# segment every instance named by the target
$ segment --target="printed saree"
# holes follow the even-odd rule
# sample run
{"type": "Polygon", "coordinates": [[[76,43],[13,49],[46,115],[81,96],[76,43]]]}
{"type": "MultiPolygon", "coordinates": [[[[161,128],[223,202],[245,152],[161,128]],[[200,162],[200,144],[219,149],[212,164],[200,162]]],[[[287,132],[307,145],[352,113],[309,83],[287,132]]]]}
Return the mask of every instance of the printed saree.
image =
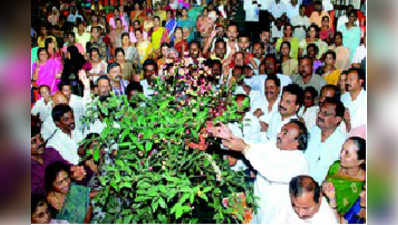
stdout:
{"type": "Polygon", "coordinates": [[[340,167],[340,161],[338,160],[333,163],[330,167],[326,179],[327,182],[332,182],[335,188],[336,201],[337,205],[337,212],[340,214],[344,214],[350,210],[358,198],[361,192],[363,186],[365,182],[354,178],[343,176],[337,175],[340,167]]]}
{"type": "Polygon", "coordinates": [[[79,223],[83,223],[86,215],[89,209],[90,200],[89,196],[90,192],[90,188],[72,183],[69,191],[67,195],[62,208],[56,216],[56,219],[65,220],[72,224],[79,223]]]}

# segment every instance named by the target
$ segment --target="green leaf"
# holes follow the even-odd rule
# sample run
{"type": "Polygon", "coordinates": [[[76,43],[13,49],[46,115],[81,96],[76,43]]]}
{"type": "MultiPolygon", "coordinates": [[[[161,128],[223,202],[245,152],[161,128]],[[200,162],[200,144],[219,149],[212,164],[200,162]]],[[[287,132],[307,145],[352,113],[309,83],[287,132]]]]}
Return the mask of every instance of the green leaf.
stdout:
{"type": "Polygon", "coordinates": [[[160,207],[166,209],[167,206],[166,203],[162,197],[159,197],[159,203],[160,207]]]}
{"type": "Polygon", "coordinates": [[[178,219],[182,216],[183,212],[183,210],[180,204],[176,209],[175,212],[176,219],[178,219]]]}
{"type": "Polygon", "coordinates": [[[139,196],[135,198],[135,202],[140,202],[145,201],[150,198],[146,196],[139,196]]]}
{"type": "Polygon", "coordinates": [[[122,148],[126,148],[130,146],[131,144],[131,142],[122,142],[124,143],[119,143],[119,147],[122,148]]]}
{"type": "Polygon", "coordinates": [[[191,192],[189,198],[190,203],[192,204],[194,201],[195,196],[195,192],[191,192]]]}
{"type": "Polygon", "coordinates": [[[137,183],[137,187],[140,189],[146,189],[152,186],[147,182],[145,180],[141,180],[137,183]]]}
{"type": "Polygon", "coordinates": [[[152,148],[153,143],[149,141],[147,142],[146,142],[145,146],[145,150],[148,151],[150,151],[152,148]]]}
{"type": "Polygon", "coordinates": [[[208,197],[206,196],[207,195],[202,193],[202,194],[198,196],[203,199],[207,202],[208,202],[208,197]]]}
{"type": "Polygon", "coordinates": [[[93,158],[95,162],[98,162],[100,153],[100,149],[98,148],[97,147],[94,151],[93,158]]]}
{"type": "Polygon", "coordinates": [[[208,186],[204,188],[202,192],[205,193],[211,190],[213,188],[210,186],[208,186]]]}
{"type": "Polygon", "coordinates": [[[179,219],[183,214],[191,211],[191,208],[188,206],[180,206],[182,207],[178,207],[176,210],[176,219],[179,219]]]}
{"type": "Polygon", "coordinates": [[[159,204],[159,199],[158,198],[154,198],[152,201],[152,209],[154,214],[157,209],[159,204]]]}

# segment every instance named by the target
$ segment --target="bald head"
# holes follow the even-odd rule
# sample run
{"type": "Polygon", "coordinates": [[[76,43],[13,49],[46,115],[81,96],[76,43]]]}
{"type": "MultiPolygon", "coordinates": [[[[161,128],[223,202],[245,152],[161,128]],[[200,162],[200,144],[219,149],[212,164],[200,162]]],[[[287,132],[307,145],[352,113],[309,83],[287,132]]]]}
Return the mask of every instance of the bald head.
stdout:
{"type": "Polygon", "coordinates": [[[319,185],[312,177],[304,175],[300,175],[292,178],[289,184],[289,190],[291,201],[292,206],[294,210],[300,219],[308,219],[313,217],[319,210],[321,199],[320,189],[319,185]]]}

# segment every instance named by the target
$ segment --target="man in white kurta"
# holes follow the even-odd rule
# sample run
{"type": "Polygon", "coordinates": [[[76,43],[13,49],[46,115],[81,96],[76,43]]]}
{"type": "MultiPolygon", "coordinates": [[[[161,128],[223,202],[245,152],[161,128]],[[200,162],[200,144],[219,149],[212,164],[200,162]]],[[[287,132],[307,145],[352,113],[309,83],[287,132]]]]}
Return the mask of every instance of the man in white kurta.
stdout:
{"type": "Polygon", "coordinates": [[[232,150],[241,151],[246,158],[257,172],[254,190],[254,195],[260,198],[257,202],[259,208],[251,222],[254,223],[273,223],[277,215],[285,213],[290,206],[288,184],[292,177],[299,175],[308,173],[308,166],[302,150],[305,150],[306,146],[307,131],[303,123],[296,120],[283,126],[276,140],[261,144],[257,144],[249,145],[242,139],[230,135],[218,136],[223,138],[223,145],[232,150]],[[304,140],[300,144],[298,139],[304,140]]]}
{"type": "Polygon", "coordinates": [[[303,95],[304,97],[303,90],[296,84],[290,84],[283,88],[282,96],[278,108],[278,113],[274,113],[271,118],[270,121],[266,136],[270,140],[275,140],[277,134],[281,129],[281,127],[287,123],[292,119],[297,119],[297,113],[303,103],[303,95]]]}
{"type": "Polygon", "coordinates": [[[281,96],[280,91],[281,82],[280,79],[274,76],[269,76],[265,81],[265,92],[261,93],[257,91],[252,91],[250,96],[251,100],[251,108],[253,112],[252,115],[256,116],[259,120],[260,124],[262,127],[261,136],[266,139],[266,134],[267,126],[269,125],[271,118],[274,113],[278,113],[278,108],[281,96]]]}
{"type": "Polygon", "coordinates": [[[340,154],[341,148],[346,138],[346,136],[337,128],[343,119],[344,111],[344,106],[339,100],[327,99],[322,104],[319,112],[317,118],[316,126],[313,127],[310,132],[310,136],[307,149],[305,152],[305,156],[309,164],[309,175],[313,177],[315,181],[321,184],[325,178],[330,167],[334,162],[340,158],[340,154]]]}
{"type": "Polygon", "coordinates": [[[79,163],[78,147],[79,147],[78,143],[83,140],[84,136],[79,130],[75,129],[75,125],[73,112],[70,106],[61,104],[54,107],[52,114],[53,120],[57,127],[54,134],[49,139],[45,147],[51,147],[57,150],[64,159],[75,165],[79,163]]]}
{"type": "Polygon", "coordinates": [[[39,120],[40,118],[41,122],[44,122],[48,116],[51,116],[52,103],[50,94],[50,90],[48,86],[44,85],[39,88],[41,98],[37,101],[35,103],[32,109],[31,110],[31,114],[35,116],[39,115],[39,120]]]}
{"type": "Polygon", "coordinates": [[[288,209],[286,214],[278,216],[274,222],[280,224],[338,224],[337,218],[331,207],[329,205],[325,197],[322,196],[319,185],[311,177],[307,176],[297,176],[292,179],[289,184],[289,188],[291,205],[288,209]]]}
{"type": "Polygon", "coordinates": [[[60,82],[59,87],[60,91],[67,97],[68,101],[68,105],[73,109],[73,113],[75,118],[75,122],[77,126],[77,128],[81,130],[82,126],[81,120],[85,113],[85,102],[84,102],[82,97],[78,96],[79,95],[72,94],[72,85],[68,82],[60,82]]]}
{"type": "Polygon", "coordinates": [[[367,114],[367,96],[366,92],[363,87],[365,80],[364,74],[358,69],[350,69],[347,75],[347,88],[348,92],[341,96],[341,100],[348,111],[344,117],[345,123],[349,124],[349,128],[350,132],[352,132],[357,129],[365,128],[363,129],[366,130],[367,114]]]}

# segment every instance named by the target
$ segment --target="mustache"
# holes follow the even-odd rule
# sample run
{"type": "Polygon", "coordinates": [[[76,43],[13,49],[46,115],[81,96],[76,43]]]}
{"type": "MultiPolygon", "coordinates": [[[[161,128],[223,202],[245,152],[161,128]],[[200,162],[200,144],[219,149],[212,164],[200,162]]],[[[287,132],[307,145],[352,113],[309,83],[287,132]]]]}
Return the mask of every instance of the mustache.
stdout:
{"type": "Polygon", "coordinates": [[[272,91],[266,91],[265,94],[268,95],[274,95],[276,93],[272,91]]]}

